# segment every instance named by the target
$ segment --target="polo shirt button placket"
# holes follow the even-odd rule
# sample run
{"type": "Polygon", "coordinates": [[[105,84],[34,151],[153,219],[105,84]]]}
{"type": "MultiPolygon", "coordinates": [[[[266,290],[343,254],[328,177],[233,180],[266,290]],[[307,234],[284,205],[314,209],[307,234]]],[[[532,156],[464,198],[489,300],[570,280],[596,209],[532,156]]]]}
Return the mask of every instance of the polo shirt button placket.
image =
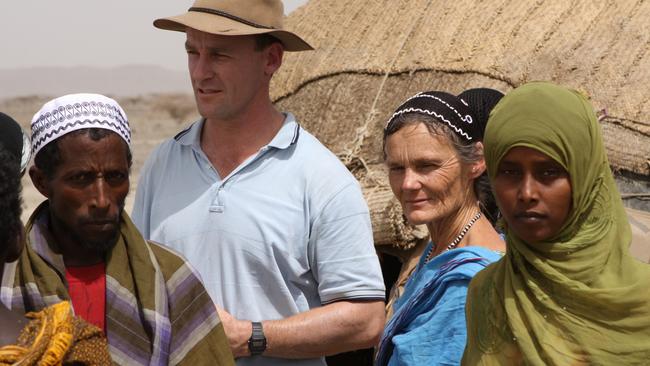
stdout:
{"type": "Polygon", "coordinates": [[[221,199],[221,194],[223,190],[223,185],[220,185],[217,190],[215,198],[211,204],[209,208],[210,213],[211,212],[218,213],[223,213],[225,208],[221,199]]]}

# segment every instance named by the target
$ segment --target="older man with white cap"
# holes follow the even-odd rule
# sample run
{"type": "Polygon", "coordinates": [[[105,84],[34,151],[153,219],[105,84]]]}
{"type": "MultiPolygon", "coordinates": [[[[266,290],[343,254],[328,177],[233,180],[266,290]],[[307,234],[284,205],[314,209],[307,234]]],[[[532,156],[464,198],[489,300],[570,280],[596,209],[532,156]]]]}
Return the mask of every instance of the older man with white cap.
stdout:
{"type": "Polygon", "coordinates": [[[35,210],[26,226],[26,246],[18,261],[6,266],[2,282],[1,299],[6,306],[23,311],[38,311],[47,306],[66,300],[71,302],[76,314],[106,332],[112,362],[121,365],[229,365],[234,363],[216,308],[192,268],[184,259],[165,247],[144,240],[123,209],[125,198],[129,190],[129,170],[131,163],[130,130],[126,114],[114,100],[98,94],[73,94],[57,98],[45,104],[32,120],[32,145],[34,164],[29,171],[33,184],[48,199],[35,210]]]}
{"type": "Polygon", "coordinates": [[[183,253],[201,274],[209,293],[218,304],[231,347],[239,365],[324,365],[324,356],[375,345],[383,328],[384,288],[378,260],[374,251],[369,213],[358,183],[336,157],[313,136],[301,128],[292,114],[278,111],[269,98],[269,81],[281,65],[284,51],[302,51],[312,49],[307,42],[283,28],[283,6],[280,0],[197,0],[187,12],[178,16],[156,20],[153,25],[162,29],[185,32],[190,77],[201,119],[156,149],[141,172],[133,213],[135,223],[147,237],[169,245],[183,253]]]}

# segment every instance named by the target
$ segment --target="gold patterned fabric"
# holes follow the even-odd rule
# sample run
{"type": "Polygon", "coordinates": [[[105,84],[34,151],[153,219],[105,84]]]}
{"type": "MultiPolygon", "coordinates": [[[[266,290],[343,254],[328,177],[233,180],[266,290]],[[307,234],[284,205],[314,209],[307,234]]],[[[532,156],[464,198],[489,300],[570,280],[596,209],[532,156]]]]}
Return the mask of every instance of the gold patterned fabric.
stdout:
{"type": "Polygon", "coordinates": [[[111,364],[107,342],[100,329],[87,323],[72,314],[70,303],[65,301],[46,308],[39,312],[32,312],[25,315],[32,319],[22,331],[15,345],[11,345],[0,348],[0,366],[17,365],[30,365],[49,366],[70,364],[93,365],[102,366],[111,364]]]}

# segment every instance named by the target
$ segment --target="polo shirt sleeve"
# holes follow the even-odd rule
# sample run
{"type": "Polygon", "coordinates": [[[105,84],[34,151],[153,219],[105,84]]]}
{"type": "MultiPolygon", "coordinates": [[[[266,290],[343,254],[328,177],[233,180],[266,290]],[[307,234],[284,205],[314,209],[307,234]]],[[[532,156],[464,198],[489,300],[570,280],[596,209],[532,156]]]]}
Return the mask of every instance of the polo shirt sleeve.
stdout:
{"type": "Polygon", "coordinates": [[[313,273],[318,284],[318,291],[322,304],[343,300],[385,300],[385,289],[378,258],[373,245],[373,235],[368,208],[359,186],[355,181],[345,186],[337,192],[325,203],[313,222],[309,243],[309,252],[313,273]]]}
{"type": "Polygon", "coordinates": [[[154,151],[141,170],[136,192],[131,218],[132,218],[133,222],[145,239],[150,239],[151,199],[152,184],[151,177],[151,164],[155,157],[157,150],[154,151]]]}

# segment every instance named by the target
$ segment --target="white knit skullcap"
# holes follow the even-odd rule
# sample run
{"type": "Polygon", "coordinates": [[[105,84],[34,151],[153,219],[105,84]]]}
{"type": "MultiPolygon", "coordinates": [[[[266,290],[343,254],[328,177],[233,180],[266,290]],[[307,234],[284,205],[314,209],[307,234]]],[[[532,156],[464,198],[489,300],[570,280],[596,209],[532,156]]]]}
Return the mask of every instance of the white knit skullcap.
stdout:
{"type": "Polygon", "coordinates": [[[73,131],[88,128],[99,128],[113,131],[126,141],[130,149],[131,137],[130,129],[126,114],[115,100],[99,94],[83,93],[66,95],[47,102],[34,116],[31,123],[32,135],[32,155],[36,156],[39,150],[49,143],[73,131]]]}

